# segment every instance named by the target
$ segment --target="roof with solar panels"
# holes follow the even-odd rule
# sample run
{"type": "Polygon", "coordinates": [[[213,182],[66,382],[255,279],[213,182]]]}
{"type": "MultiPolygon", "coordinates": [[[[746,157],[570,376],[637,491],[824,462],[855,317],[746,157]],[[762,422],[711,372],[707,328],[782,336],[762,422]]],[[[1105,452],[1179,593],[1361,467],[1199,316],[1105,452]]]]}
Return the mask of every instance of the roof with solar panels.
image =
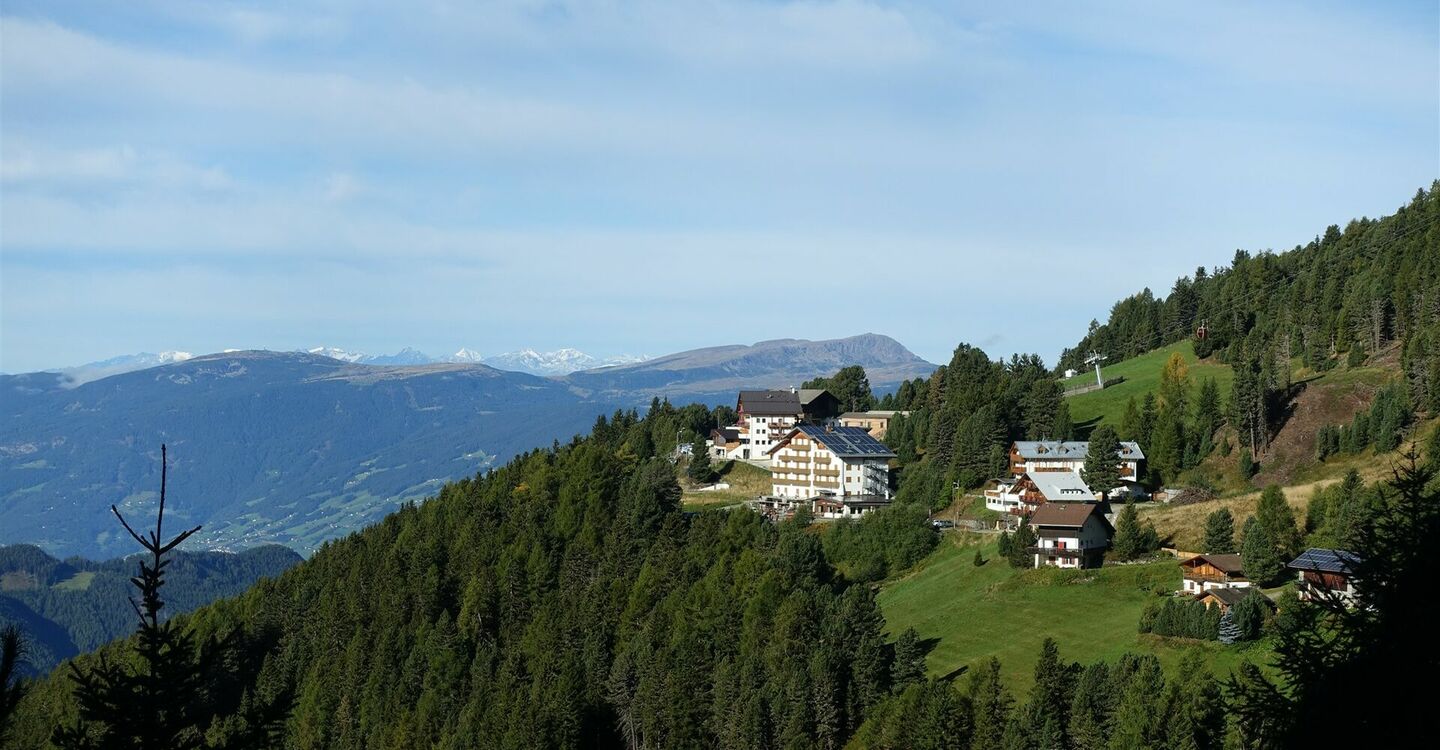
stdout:
{"type": "Polygon", "coordinates": [[[774,453],[789,442],[797,434],[803,434],[820,444],[840,458],[863,458],[886,459],[895,458],[896,454],[887,446],[878,440],[865,429],[857,427],[802,424],[796,426],[786,437],[772,448],[770,453],[774,453]]]}
{"type": "Polygon", "coordinates": [[[1359,561],[1359,557],[1350,551],[1319,548],[1309,548],[1288,564],[1289,568],[1297,570],[1307,570],[1333,573],[1348,574],[1353,572],[1359,561]]]}

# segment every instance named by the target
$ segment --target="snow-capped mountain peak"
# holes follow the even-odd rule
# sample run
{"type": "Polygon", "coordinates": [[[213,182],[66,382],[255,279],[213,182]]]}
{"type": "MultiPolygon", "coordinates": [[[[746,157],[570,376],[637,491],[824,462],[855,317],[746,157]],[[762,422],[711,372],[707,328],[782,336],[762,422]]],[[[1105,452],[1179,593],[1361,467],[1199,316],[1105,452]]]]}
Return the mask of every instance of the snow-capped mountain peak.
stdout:
{"type": "Polygon", "coordinates": [[[319,355],[346,362],[355,363],[366,359],[366,355],[362,353],[345,350],[333,347],[327,347],[321,346],[306,350],[310,354],[319,355]]]}
{"type": "Polygon", "coordinates": [[[573,348],[562,348],[547,352],[539,352],[533,349],[524,349],[483,358],[483,363],[498,369],[516,371],[545,376],[564,375],[583,370],[612,365],[625,364],[641,361],[647,358],[627,355],[603,359],[598,358],[573,348]]]}
{"type": "Polygon", "coordinates": [[[483,357],[479,352],[466,348],[461,348],[449,357],[448,361],[456,363],[482,363],[483,357]]]}

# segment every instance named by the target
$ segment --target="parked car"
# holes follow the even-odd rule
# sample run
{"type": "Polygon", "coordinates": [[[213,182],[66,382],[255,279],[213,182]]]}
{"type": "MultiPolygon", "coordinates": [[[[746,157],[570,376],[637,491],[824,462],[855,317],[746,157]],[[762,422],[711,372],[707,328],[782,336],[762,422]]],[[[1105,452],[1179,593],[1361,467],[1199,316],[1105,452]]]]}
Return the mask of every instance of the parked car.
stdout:
{"type": "Polygon", "coordinates": [[[936,529],[943,529],[954,528],[956,524],[952,521],[943,519],[932,519],[931,522],[932,527],[936,529]]]}

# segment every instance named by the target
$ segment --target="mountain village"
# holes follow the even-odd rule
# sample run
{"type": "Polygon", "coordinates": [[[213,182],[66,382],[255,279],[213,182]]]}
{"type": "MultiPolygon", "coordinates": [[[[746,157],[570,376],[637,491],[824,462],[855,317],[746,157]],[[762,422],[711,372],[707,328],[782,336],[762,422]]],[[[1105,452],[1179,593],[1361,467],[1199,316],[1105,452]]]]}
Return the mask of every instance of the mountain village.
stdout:
{"type": "MultiPolygon", "coordinates": [[[[705,444],[711,459],[741,462],[770,471],[771,491],[748,502],[751,508],[775,522],[804,511],[819,522],[858,518],[891,505],[897,456],[883,441],[891,420],[907,412],[887,411],[840,412],[838,398],[823,389],[742,390],[737,395],[735,424],[714,429],[705,444]]],[[[1138,442],[1121,441],[1115,457],[1119,483],[1109,488],[1092,488],[1083,477],[1091,443],[1087,441],[1016,441],[1009,446],[1009,476],[994,478],[983,491],[984,507],[996,515],[991,524],[969,523],[973,530],[1013,531],[1023,524],[1031,528],[1036,543],[1029,550],[1034,567],[1100,568],[1115,539],[1118,504],[1165,500],[1166,493],[1152,493],[1143,483],[1145,454],[1138,442]]],[[[1183,586],[1176,593],[1226,613],[1253,584],[1245,575],[1240,554],[1192,554],[1171,550],[1180,558],[1183,586]]],[[[1352,579],[1357,557],[1345,550],[1310,548],[1289,563],[1301,600],[1335,599],[1348,603],[1356,597],[1352,579]]],[[[936,529],[954,528],[954,521],[933,520],[936,529]]]]}

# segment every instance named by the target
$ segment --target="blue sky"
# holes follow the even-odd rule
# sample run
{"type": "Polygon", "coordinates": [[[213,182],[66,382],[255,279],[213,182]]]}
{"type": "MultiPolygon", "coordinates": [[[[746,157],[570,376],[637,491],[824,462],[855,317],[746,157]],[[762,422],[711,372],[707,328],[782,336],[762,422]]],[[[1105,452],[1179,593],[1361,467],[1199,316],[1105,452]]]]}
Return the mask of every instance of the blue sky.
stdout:
{"type": "Polygon", "coordinates": [[[1287,249],[1350,217],[1386,215],[1440,175],[1440,14],[1435,3],[1092,3],[720,2],[178,2],[82,3],[5,0],[0,42],[0,371],[74,364],[137,350],[336,346],[378,353],[411,345],[434,354],[573,346],[595,354],[662,353],[705,345],[885,332],[935,362],[964,340],[997,355],[1034,350],[1050,361],[1120,298],[1149,285],[1160,293],[1198,265],[1223,265],[1237,249],[1287,249]]]}

